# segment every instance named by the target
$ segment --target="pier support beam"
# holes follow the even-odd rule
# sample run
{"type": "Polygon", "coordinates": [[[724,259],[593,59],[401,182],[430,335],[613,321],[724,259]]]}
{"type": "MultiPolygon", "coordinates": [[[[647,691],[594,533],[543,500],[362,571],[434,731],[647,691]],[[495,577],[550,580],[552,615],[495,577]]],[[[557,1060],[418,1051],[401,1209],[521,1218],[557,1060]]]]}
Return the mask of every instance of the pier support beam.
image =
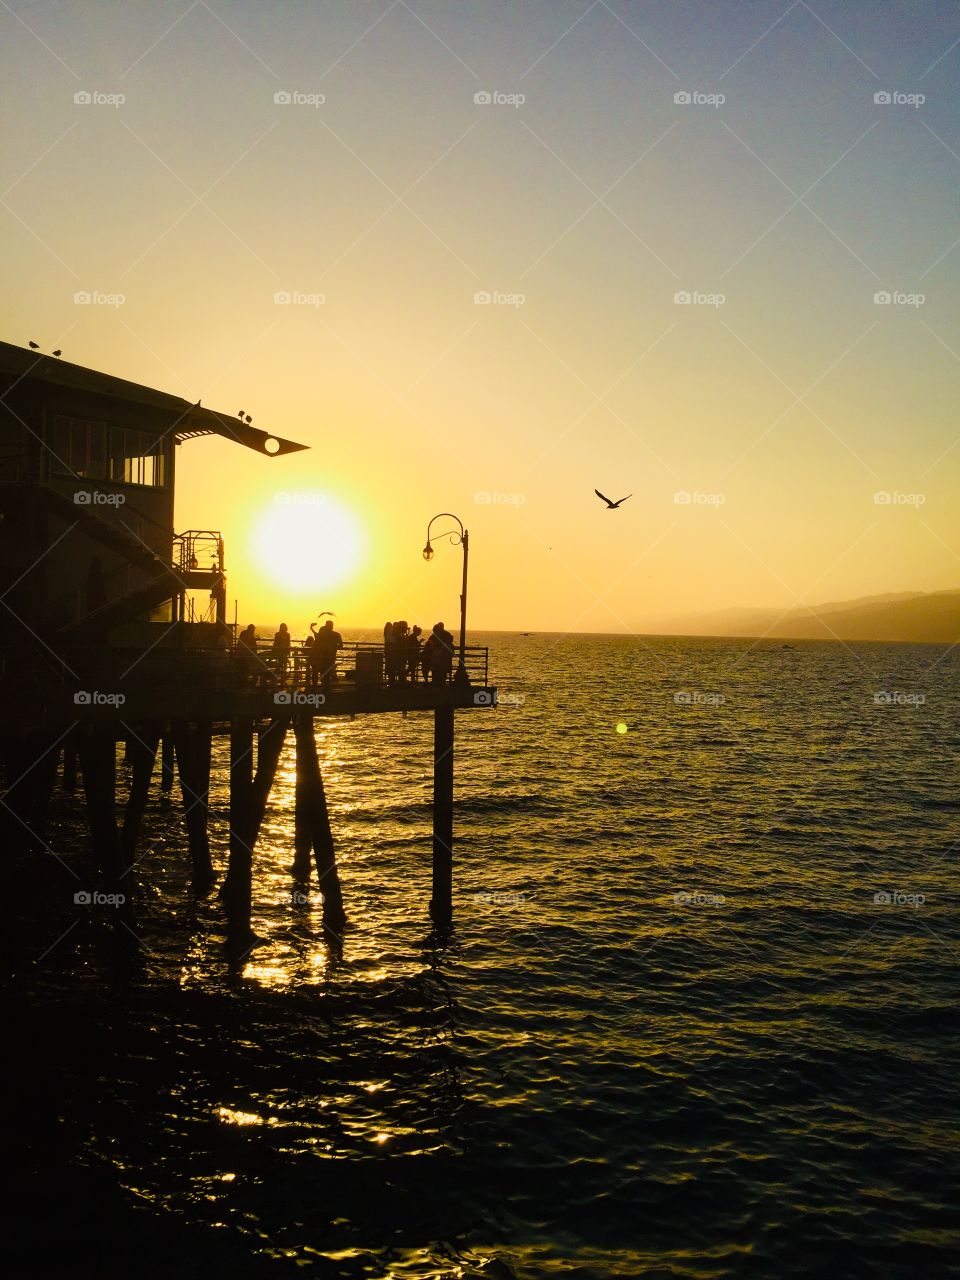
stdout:
{"type": "Polygon", "coordinates": [[[112,729],[106,732],[92,725],[78,735],[78,752],[83,782],[88,820],[93,847],[107,887],[107,891],[112,893],[123,891],[129,897],[131,885],[121,891],[120,884],[124,869],[115,806],[116,772],[116,743],[112,729]]]}
{"type": "Polygon", "coordinates": [[[172,791],[174,779],[174,741],[172,735],[168,732],[162,736],[161,759],[161,769],[160,788],[162,793],[168,794],[172,791]]]}
{"type": "Polygon", "coordinates": [[[209,845],[207,826],[208,822],[212,727],[208,722],[178,726],[174,739],[188,841],[192,860],[194,889],[198,891],[208,890],[214,882],[215,876],[209,845]]]}
{"type": "Polygon", "coordinates": [[[263,818],[289,721],[285,716],[272,720],[258,736],[256,773],[251,775],[253,723],[248,719],[234,721],[231,726],[230,846],[228,873],[222,892],[228,915],[228,931],[231,944],[248,948],[255,940],[250,926],[252,897],[252,866],[253,850],[263,818]]]}
{"type": "Polygon", "coordinates": [[[132,771],[131,784],[126,807],[121,838],[121,859],[124,872],[133,867],[142,819],[148,802],[149,789],[156,758],[159,736],[158,732],[145,726],[138,726],[136,732],[131,732],[126,740],[126,760],[130,763],[132,771]]]}
{"type": "Polygon", "coordinates": [[[448,923],[452,916],[453,785],[454,769],[454,710],[450,706],[435,709],[434,745],[433,841],[431,914],[436,923],[448,923]]]}
{"type": "MultiPolygon", "coordinates": [[[[312,844],[319,886],[323,899],[323,920],[328,929],[335,932],[342,930],[346,920],[323,781],[317,753],[312,714],[298,715],[294,721],[297,750],[297,780],[295,834],[299,829],[299,839],[306,842],[306,860],[312,844]]],[[[298,844],[296,867],[302,865],[298,844]]],[[[307,861],[305,878],[309,876],[309,865],[307,861]]]]}

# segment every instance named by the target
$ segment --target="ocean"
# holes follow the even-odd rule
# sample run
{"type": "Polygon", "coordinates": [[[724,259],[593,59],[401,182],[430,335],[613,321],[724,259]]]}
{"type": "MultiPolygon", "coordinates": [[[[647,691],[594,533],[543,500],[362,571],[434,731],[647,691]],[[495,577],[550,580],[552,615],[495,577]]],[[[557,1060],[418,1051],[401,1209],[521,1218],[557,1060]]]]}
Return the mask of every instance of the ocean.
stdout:
{"type": "MultiPolygon", "coordinates": [[[[900,1277],[960,1275],[957,1054],[960,647],[500,633],[470,637],[488,646],[500,707],[456,716],[455,931],[439,938],[428,922],[432,717],[416,714],[319,721],[317,733],[349,922],[341,942],[324,935],[316,884],[303,902],[291,899],[293,744],[287,744],[255,857],[253,927],[262,940],[242,969],[229,968],[217,895],[194,901],[176,802],[152,796],[138,876],[136,939],[124,939],[105,910],[77,915],[71,895],[90,862],[73,826],[80,799],[58,798],[50,841],[63,857],[37,873],[45,897],[22,908],[35,921],[3,1001],[14,1081],[5,1092],[20,1172],[6,1237],[15,1274],[43,1274],[47,1260],[85,1274],[458,1278],[900,1277]]],[[[218,867],[226,863],[226,791],[215,788],[210,833],[218,867]]]]}

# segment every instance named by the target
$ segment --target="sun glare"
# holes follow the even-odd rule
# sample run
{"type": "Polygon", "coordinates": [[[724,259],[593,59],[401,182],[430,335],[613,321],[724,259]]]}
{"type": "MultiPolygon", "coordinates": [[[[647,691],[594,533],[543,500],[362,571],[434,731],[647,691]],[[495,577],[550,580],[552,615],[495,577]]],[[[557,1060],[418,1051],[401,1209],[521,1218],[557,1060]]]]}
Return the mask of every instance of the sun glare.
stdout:
{"type": "Polygon", "coordinates": [[[286,492],[281,494],[255,518],[250,547],[260,572],[271,581],[293,592],[307,594],[341,584],[355,573],[361,561],[364,541],[359,523],[352,513],[325,495],[311,492],[286,492]]]}

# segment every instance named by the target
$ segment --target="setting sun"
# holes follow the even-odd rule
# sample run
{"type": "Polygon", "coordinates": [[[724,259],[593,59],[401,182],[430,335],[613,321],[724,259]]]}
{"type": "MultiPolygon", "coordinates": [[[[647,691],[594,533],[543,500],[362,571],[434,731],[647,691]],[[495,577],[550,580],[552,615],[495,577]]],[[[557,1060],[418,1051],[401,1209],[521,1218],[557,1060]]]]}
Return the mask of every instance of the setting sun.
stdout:
{"type": "Polygon", "coordinates": [[[311,492],[285,492],[278,495],[255,519],[252,527],[250,547],[255,563],[264,577],[294,593],[306,594],[338,586],[355,574],[363,558],[364,538],[360,525],[354,514],[322,493],[311,492]]]}

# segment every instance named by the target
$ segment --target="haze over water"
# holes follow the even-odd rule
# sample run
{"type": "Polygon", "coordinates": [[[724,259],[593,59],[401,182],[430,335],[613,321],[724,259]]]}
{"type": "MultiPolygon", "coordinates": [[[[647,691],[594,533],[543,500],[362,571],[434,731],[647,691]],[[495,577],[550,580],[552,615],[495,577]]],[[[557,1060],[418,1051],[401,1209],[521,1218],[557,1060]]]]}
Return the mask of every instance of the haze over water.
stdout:
{"type": "MultiPolygon", "coordinates": [[[[136,1257],[149,1274],[209,1274],[210,1259],[265,1273],[380,1277],[903,1276],[955,1274],[958,1240],[955,1028],[958,650],[930,647],[491,634],[503,707],[458,718],[456,925],[448,946],[428,937],[430,717],[319,722],[317,726],[349,920],[341,949],[323,939],[319,898],[291,903],[292,760],[283,760],[255,859],[254,926],[263,939],[240,974],[227,971],[216,902],[192,903],[185,881],[186,849],[170,810],[152,803],[140,907],[141,965],[117,961],[105,920],[80,926],[21,981],[38,999],[22,1030],[34,1048],[25,1098],[51,1078],[53,1116],[31,1123],[35,1148],[56,1142],[68,1169],[92,1168],[105,1187],[101,1208],[83,1201],[83,1214],[107,1214],[118,1183],[125,1202],[165,1214],[166,1230],[136,1257]]],[[[105,1257],[140,1237],[127,1217],[115,1221],[105,1257]]],[[[226,794],[220,789],[210,826],[223,864],[226,794]]],[[[67,860],[85,874],[80,850],[67,860]]]]}

